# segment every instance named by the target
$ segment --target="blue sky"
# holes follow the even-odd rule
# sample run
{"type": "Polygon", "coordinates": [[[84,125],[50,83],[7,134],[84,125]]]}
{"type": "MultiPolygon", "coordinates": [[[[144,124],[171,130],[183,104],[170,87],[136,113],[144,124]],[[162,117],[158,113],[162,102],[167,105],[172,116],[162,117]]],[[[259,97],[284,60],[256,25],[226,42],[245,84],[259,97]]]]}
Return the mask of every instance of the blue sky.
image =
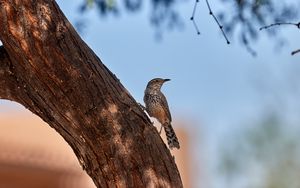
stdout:
{"type": "MultiPolygon", "coordinates": [[[[95,10],[83,15],[78,13],[78,4],[83,0],[67,1],[57,0],[58,4],[71,22],[73,23],[80,18],[86,18],[87,26],[81,35],[85,42],[90,46],[103,62],[121,81],[138,102],[142,102],[143,94],[147,82],[154,77],[164,77],[172,80],[163,87],[163,91],[168,99],[174,121],[182,119],[186,119],[193,123],[188,125],[190,132],[199,133],[202,138],[196,138],[196,142],[202,142],[206,145],[204,158],[211,158],[216,152],[220,137],[238,129],[240,124],[251,121],[259,117],[273,92],[285,90],[285,83],[289,78],[291,71],[300,70],[300,54],[291,57],[290,52],[300,47],[300,31],[293,27],[283,27],[280,31],[288,40],[288,44],[279,51],[274,50],[275,44],[262,30],[260,40],[253,46],[258,53],[257,57],[251,56],[236,38],[230,38],[231,44],[227,46],[217,26],[209,14],[204,2],[198,5],[197,20],[201,35],[196,35],[195,30],[189,19],[193,8],[193,1],[189,1],[180,5],[180,11],[184,24],[184,28],[177,31],[165,32],[161,41],[155,40],[155,30],[149,23],[150,12],[147,4],[139,14],[127,14],[123,12],[121,17],[109,16],[105,18],[99,17],[95,10]],[[273,90],[260,91],[257,87],[257,82],[272,86],[273,90]]],[[[220,7],[217,0],[211,7],[220,7]]],[[[208,165],[208,169],[213,168],[208,165]]]]}

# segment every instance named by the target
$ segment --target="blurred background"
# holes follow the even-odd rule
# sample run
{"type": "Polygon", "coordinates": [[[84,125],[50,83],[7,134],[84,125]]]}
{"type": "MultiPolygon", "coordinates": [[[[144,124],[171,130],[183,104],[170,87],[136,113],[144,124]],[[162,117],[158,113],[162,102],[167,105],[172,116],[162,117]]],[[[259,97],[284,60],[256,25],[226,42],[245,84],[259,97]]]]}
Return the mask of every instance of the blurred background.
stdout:
{"type": "MultiPolygon", "coordinates": [[[[214,13],[220,21],[231,44],[227,44],[217,24],[209,13],[206,2],[203,0],[196,4],[194,20],[201,34],[197,36],[196,27],[190,19],[196,2],[189,0],[82,0],[66,1],[58,0],[57,3],[78,31],[86,43],[90,46],[103,62],[120,80],[137,101],[143,103],[144,90],[148,81],[155,77],[170,78],[172,81],[164,85],[163,91],[168,99],[174,126],[182,146],[179,151],[172,151],[181,173],[185,187],[198,188],[300,188],[300,142],[298,141],[300,132],[300,53],[292,56],[291,52],[300,48],[300,31],[295,24],[276,26],[260,31],[260,27],[279,22],[299,23],[299,0],[253,0],[211,1],[210,5],[214,13]]],[[[31,188],[40,187],[94,187],[93,183],[83,171],[71,149],[57,133],[39,118],[20,105],[9,101],[0,100],[0,187],[12,188],[19,187],[31,188]]]]}

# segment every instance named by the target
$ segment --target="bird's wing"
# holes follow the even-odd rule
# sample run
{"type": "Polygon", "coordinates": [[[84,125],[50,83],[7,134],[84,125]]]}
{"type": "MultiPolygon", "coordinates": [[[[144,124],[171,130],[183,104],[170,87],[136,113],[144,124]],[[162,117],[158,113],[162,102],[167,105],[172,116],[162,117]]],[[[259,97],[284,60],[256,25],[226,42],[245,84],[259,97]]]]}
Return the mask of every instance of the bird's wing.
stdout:
{"type": "Polygon", "coordinates": [[[163,108],[171,123],[172,119],[171,114],[169,108],[166,98],[163,94],[162,96],[162,98],[161,102],[163,106],[163,108]]]}

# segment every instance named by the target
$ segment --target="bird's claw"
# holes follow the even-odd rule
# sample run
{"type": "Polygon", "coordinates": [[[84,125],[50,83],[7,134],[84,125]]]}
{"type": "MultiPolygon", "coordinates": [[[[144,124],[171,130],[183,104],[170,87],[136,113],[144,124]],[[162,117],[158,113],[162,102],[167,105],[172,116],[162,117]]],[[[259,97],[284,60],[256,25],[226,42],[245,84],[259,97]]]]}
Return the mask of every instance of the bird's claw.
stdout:
{"type": "Polygon", "coordinates": [[[162,130],[162,124],[159,131],[159,134],[161,134],[162,130]]]}
{"type": "Polygon", "coordinates": [[[138,103],[139,107],[144,111],[147,109],[140,103],[138,103]]]}

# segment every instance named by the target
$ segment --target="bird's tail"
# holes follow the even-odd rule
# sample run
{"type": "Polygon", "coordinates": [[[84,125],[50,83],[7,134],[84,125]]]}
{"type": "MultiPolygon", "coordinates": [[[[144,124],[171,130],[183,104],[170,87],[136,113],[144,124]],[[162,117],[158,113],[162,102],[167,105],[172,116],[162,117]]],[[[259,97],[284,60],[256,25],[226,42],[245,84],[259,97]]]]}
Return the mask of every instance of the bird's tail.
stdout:
{"type": "Polygon", "coordinates": [[[173,149],[174,147],[178,149],[180,148],[180,147],[177,136],[176,135],[174,130],[173,129],[171,124],[170,123],[166,123],[163,125],[166,135],[168,144],[170,149],[173,149]]]}

